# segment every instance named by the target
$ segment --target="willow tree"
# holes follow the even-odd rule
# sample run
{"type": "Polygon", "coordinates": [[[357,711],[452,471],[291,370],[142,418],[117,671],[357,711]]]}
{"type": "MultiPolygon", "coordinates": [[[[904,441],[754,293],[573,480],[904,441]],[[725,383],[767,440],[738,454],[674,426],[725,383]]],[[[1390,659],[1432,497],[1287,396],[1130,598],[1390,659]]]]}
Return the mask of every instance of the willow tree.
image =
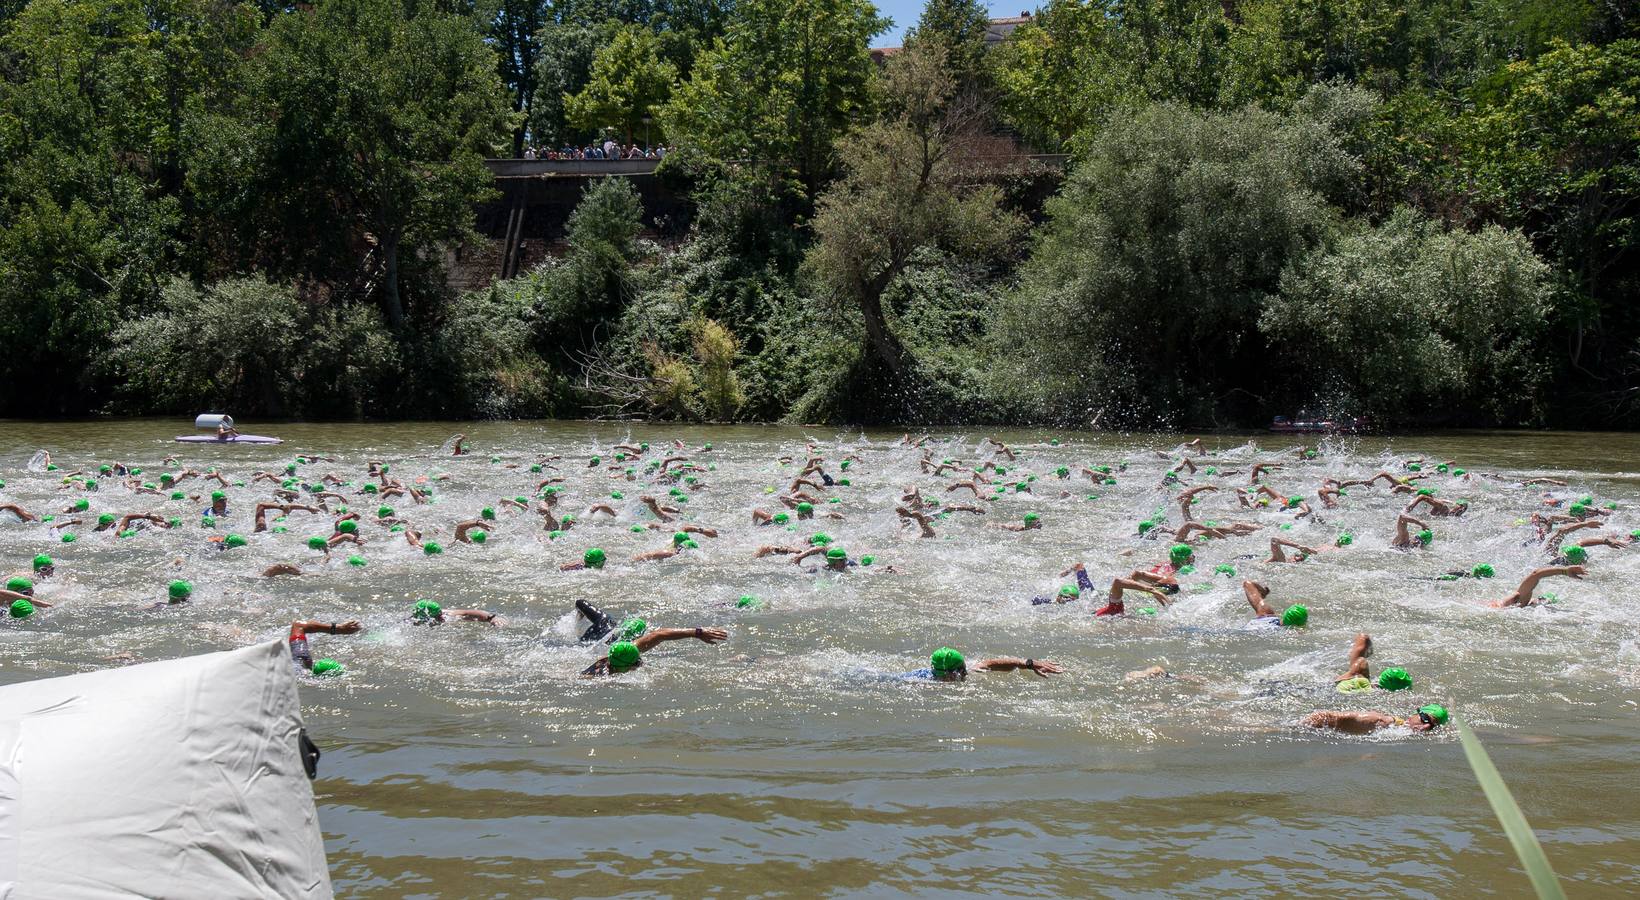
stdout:
{"type": "Polygon", "coordinates": [[[969,100],[958,94],[941,45],[932,42],[916,45],[891,60],[885,77],[883,118],[851,132],[838,145],[845,173],[821,198],[813,226],[816,239],[805,261],[818,286],[835,302],[857,311],[863,319],[868,351],[900,383],[908,376],[907,350],[890,325],[882,297],[920,249],[932,248],[966,260],[984,261],[1002,254],[1023,225],[1019,218],[1002,208],[1001,195],[969,151],[982,112],[969,100]]]}

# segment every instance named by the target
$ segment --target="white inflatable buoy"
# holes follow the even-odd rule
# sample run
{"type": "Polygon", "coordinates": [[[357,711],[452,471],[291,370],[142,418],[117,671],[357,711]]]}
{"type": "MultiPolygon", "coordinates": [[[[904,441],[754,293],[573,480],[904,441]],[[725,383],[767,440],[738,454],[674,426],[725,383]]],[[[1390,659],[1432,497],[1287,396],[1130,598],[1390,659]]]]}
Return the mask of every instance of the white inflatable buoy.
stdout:
{"type": "Polygon", "coordinates": [[[223,425],[232,428],[234,424],[232,416],[223,414],[207,414],[197,415],[195,422],[195,429],[209,429],[214,430],[223,425]]]}

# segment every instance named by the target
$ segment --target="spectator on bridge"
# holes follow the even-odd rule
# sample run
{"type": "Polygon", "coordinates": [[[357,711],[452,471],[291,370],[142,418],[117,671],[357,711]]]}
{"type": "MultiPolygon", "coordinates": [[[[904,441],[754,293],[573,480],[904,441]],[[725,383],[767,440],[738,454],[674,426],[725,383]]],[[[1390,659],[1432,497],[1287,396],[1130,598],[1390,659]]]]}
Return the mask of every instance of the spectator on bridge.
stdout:
{"type": "Polygon", "coordinates": [[[603,143],[603,158],[608,159],[618,159],[619,145],[611,138],[606,137],[603,143]]]}
{"type": "Polygon", "coordinates": [[[531,146],[525,146],[523,154],[523,158],[527,160],[535,160],[537,156],[535,149],[531,146]]]}

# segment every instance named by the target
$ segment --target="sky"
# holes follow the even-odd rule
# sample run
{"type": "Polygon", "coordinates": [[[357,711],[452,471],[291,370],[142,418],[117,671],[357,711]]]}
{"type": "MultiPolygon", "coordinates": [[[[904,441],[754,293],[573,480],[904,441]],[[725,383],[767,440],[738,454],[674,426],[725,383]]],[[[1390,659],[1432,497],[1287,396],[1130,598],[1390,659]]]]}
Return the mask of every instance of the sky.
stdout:
{"type": "MultiPolygon", "coordinates": [[[[925,0],[874,0],[881,14],[892,19],[894,24],[888,31],[871,41],[871,47],[900,46],[905,31],[916,24],[925,0]]],[[[1034,10],[1038,3],[1021,0],[1007,0],[1007,2],[991,2],[987,4],[993,17],[1018,15],[1021,11],[1034,10]]]]}

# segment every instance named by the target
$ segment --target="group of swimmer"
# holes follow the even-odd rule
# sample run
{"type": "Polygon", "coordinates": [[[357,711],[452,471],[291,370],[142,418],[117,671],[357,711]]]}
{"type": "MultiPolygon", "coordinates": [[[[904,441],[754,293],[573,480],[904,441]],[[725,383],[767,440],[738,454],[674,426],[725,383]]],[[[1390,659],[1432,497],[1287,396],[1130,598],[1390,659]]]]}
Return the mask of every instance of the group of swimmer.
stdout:
{"type": "MultiPolygon", "coordinates": [[[[620,443],[580,464],[554,454],[535,454],[529,462],[490,461],[520,473],[521,494],[502,498],[442,527],[415,523],[390,504],[427,505],[453,477],[448,472],[401,478],[385,460],[367,460],[356,474],[302,475],[302,468],[339,463],[335,457],[302,454],[278,471],[253,471],[241,482],[212,467],[195,471],[168,457],[157,481],[146,481],[140,466],[112,461],[64,472],[42,451],[35,461],[69,500],[52,510],[30,511],[15,503],[0,503],[0,511],[66,545],[88,533],[115,540],[184,526],[184,516],[143,509],[92,513],[90,494],[125,497],[133,505],[205,503],[196,521],[210,531],[205,545],[225,552],[250,543],[242,532],[217,533],[236,518],[227,493],[248,488],[265,492],[252,508],[249,533],[278,535],[302,526],[318,531],[302,543],[326,562],[339,553],[355,568],[369,564],[357,551],[370,542],[400,540],[429,557],[446,552],[442,540],[482,546],[496,529],[531,532],[552,543],[589,521],[622,519],[623,486],[638,485],[632,532],[672,532],[663,546],[631,556],[633,566],[671,559],[734,528],[686,522],[689,498],[710,489],[712,444],[690,450],[679,440],[657,450],[646,443],[620,443]],[[607,498],[565,510],[572,476],[575,487],[612,485],[607,498]],[[209,488],[191,495],[182,486],[193,479],[209,488]],[[350,508],[357,503],[378,504],[373,513],[350,508]]],[[[1605,533],[1609,505],[1563,494],[1564,482],[1470,473],[1452,463],[1410,459],[1364,480],[1327,477],[1291,495],[1278,488],[1286,462],[1255,461],[1246,472],[1216,467],[1199,439],[1155,455],[1167,463],[1156,486],[1168,501],[1135,529],[1139,540],[1165,543],[1154,559],[1111,574],[1094,617],[1127,616],[1130,597],[1144,597],[1139,615],[1155,615],[1180,589],[1179,576],[1194,574],[1198,545],[1246,539],[1269,526],[1271,515],[1296,523],[1348,503],[1349,490],[1385,490],[1408,501],[1386,529],[1391,547],[1413,553],[1433,546],[1435,533],[1416,513],[1460,524],[1472,501],[1440,498],[1438,484],[1462,487],[1481,479],[1518,487],[1544,561],[1492,607],[1522,607],[1545,601],[1536,591],[1545,578],[1583,578],[1594,548],[1625,549],[1640,535],[1605,533]],[[1256,521],[1197,521],[1195,508],[1213,493],[1235,498],[1229,507],[1256,521]]],[[[792,533],[803,523],[844,522],[839,492],[880,453],[911,454],[921,475],[898,490],[894,511],[908,538],[933,538],[953,515],[975,516],[997,531],[1028,532],[1045,527],[1040,512],[1027,512],[1016,521],[993,521],[1000,498],[1008,495],[1068,499],[1128,476],[1128,465],[1056,465],[1040,477],[1012,471],[1022,454],[1057,455],[1057,439],[1025,450],[987,437],[968,460],[941,454],[961,445],[907,434],[895,445],[841,449],[833,460],[815,443],[778,461],[796,472],[785,484],[748,499],[746,528],[792,533]]],[[[616,616],[581,598],[574,611],[588,622],[579,642],[604,648],[583,677],[619,675],[642,668],[646,654],[665,643],[690,639],[713,646],[730,638],[722,626],[654,627],[641,618],[616,616]]],[[[822,530],[802,542],[759,542],[752,558],[785,557],[808,573],[838,578],[864,569],[889,574],[899,571],[867,554],[854,557],[822,530]]],[[[1439,704],[1427,704],[1402,716],[1374,710],[1318,710],[1300,719],[1303,726],[1358,735],[1394,726],[1425,734],[1448,722],[1449,712],[1439,704]]],[[[956,649],[940,646],[925,667],[895,677],[954,683],[976,672],[1026,671],[1043,678],[1065,672],[1058,663],[1032,657],[1000,656],[970,662],[956,649]]],[[[1413,683],[1404,669],[1390,667],[1371,679],[1372,638],[1360,633],[1350,647],[1348,669],[1334,680],[1342,693],[1406,690],[1413,683]]],[[[15,620],[53,607],[39,592],[58,572],[58,560],[41,551],[25,572],[9,577],[0,595],[15,620]]],[[[359,621],[296,620],[287,633],[292,660],[315,676],[340,675],[341,664],[312,654],[311,636],[358,634],[359,621]]],[[[1242,579],[1252,628],[1295,629],[1307,626],[1310,609],[1301,601],[1275,606],[1265,583],[1242,579]]],[[[500,628],[507,620],[491,610],[450,608],[424,597],[409,610],[409,622],[423,626],[466,623],[500,628]]],[[[1272,536],[1265,564],[1296,564],[1350,550],[1355,536],[1346,531],[1321,548],[1272,536]]],[[[1071,603],[1100,589],[1080,562],[1059,576],[1073,579],[1048,596],[1031,597],[1032,606],[1071,603]]],[[[610,556],[596,545],[557,567],[560,572],[598,572],[610,556]]],[[[177,577],[151,610],[179,607],[193,600],[193,584],[177,577]]],[[[265,578],[302,577],[303,563],[278,562],[261,569],[265,578]]],[[[1439,576],[1444,579],[1494,577],[1492,565],[1480,563],[1439,576]]],[[[443,445],[452,458],[471,454],[464,434],[443,445]]],[[[1292,455],[1305,463],[1319,459],[1320,449],[1301,446],[1292,455]]],[[[747,594],[731,604],[736,609],[757,609],[762,602],[747,594]]],[[[1169,674],[1159,667],[1129,674],[1131,679],[1169,674]]],[[[1213,574],[1236,577],[1234,565],[1219,563],[1213,574]]]]}

